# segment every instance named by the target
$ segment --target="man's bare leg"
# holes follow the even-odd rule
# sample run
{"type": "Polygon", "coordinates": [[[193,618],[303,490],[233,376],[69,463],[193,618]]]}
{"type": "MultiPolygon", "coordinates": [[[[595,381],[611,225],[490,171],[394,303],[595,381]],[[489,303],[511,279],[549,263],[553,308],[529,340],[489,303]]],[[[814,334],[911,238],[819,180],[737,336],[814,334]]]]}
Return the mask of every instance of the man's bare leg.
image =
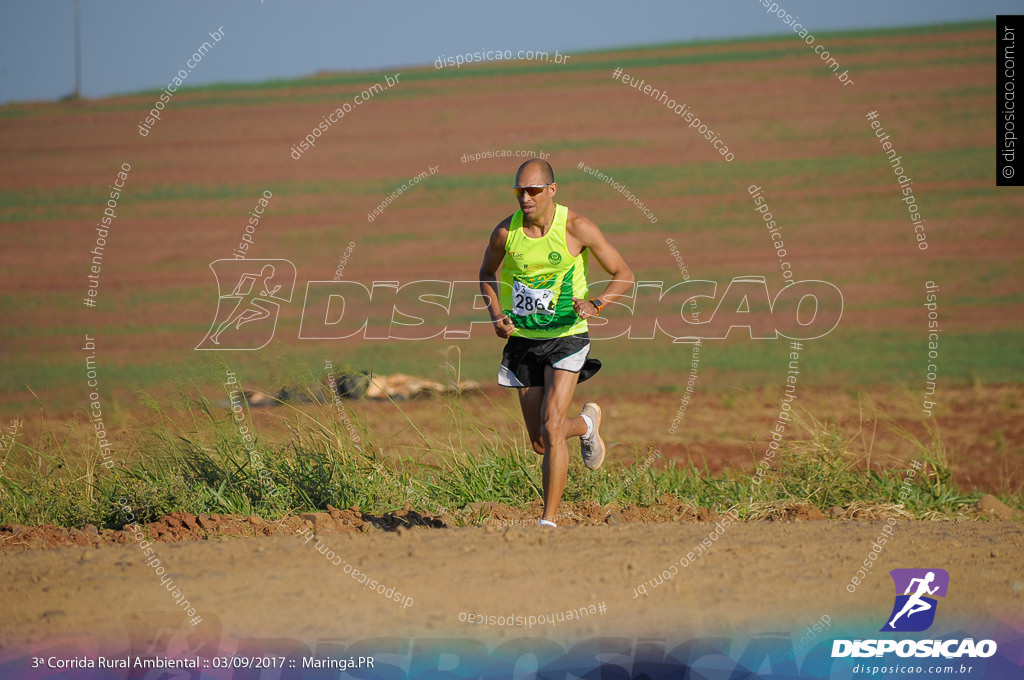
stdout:
{"type": "Polygon", "coordinates": [[[521,408],[529,439],[533,449],[537,453],[543,456],[544,450],[542,435],[542,413],[544,393],[544,386],[517,388],[521,408]]]}
{"type": "MultiPolygon", "coordinates": [[[[566,383],[559,386],[561,397],[549,401],[545,398],[547,390],[555,394],[555,389],[548,390],[544,387],[517,388],[520,404],[531,445],[535,452],[544,456],[543,471],[546,510],[542,518],[550,521],[554,521],[566,481],[568,465],[568,448],[565,443],[568,437],[585,435],[587,428],[586,422],[579,416],[566,419],[565,414],[573,395],[578,376],[566,371],[557,371],[550,367],[546,367],[546,383],[553,386],[556,380],[566,383]],[[560,467],[562,474],[556,474],[554,480],[558,488],[557,493],[551,485],[550,466],[544,426],[546,409],[558,407],[562,417],[564,435],[553,439],[560,440],[563,453],[563,461],[560,467]],[[567,395],[563,394],[568,389],[567,395]]],[[[557,420],[557,416],[552,415],[553,419],[557,420]]]]}
{"type": "MultiPolygon", "coordinates": [[[[517,388],[522,413],[532,448],[537,454],[542,455],[546,452],[543,438],[543,425],[544,387],[517,388]]],[[[586,423],[580,415],[565,420],[566,439],[585,434],[587,428],[586,423]]]]}
{"type": "Polygon", "coordinates": [[[545,386],[542,407],[542,416],[541,439],[544,447],[543,478],[545,508],[542,519],[555,523],[559,506],[566,482],[568,467],[568,450],[566,439],[572,436],[581,436],[587,432],[586,422],[580,417],[567,418],[566,415],[579,377],[577,373],[555,369],[550,366],[545,366],[545,386]]]}

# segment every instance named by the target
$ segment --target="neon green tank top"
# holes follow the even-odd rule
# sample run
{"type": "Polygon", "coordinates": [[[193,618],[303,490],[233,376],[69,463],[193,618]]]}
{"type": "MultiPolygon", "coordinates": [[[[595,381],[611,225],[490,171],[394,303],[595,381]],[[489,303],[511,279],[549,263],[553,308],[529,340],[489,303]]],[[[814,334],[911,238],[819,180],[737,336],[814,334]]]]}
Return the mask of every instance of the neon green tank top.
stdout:
{"type": "Polygon", "coordinates": [[[546,338],[561,337],[587,332],[587,321],[579,317],[573,309],[573,297],[587,299],[588,249],[575,257],[569,253],[566,242],[567,207],[556,204],[553,221],[546,235],[540,238],[530,238],[523,232],[523,214],[520,209],[511,218],[501,273],[500,298],[503,310],[517,329],[516,335],[529,338],[546,338]]]}

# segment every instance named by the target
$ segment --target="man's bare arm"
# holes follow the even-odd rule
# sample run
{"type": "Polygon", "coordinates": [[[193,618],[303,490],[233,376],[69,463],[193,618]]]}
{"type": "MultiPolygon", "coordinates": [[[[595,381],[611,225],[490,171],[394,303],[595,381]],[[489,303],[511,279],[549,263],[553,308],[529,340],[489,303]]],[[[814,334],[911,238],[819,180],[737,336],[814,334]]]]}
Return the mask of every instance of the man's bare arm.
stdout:
{"type": "Polygon", "coordinates": [[[487,302],[490,315],[495,328],[496,335],[501,338],[507,338],[513,335],[515,329],[511,321],[504,313],[501,307],[499,292],[497,274],[502,264],[505,254],[505,246],[508,234],[508,223],[507,219],[497,226],[492,233],[485,251],[479,272],[480,289],[487,302]]]}
{"type": "MultiPolygon", "coordinates": [[[[630,296],[635,282],[634,274],[619,252],[607,239],[597,226],[588,219],[577,214],[571,225],[571,235],[588,249],[602,267],[612,278],[601,294],[593,297],[599,298],[603,302],[613,301],[619,298],[630,296]]],[[[574,307],[578,314],[594,315],[598,310],[588,301],[574,300],[574,307]]]]}

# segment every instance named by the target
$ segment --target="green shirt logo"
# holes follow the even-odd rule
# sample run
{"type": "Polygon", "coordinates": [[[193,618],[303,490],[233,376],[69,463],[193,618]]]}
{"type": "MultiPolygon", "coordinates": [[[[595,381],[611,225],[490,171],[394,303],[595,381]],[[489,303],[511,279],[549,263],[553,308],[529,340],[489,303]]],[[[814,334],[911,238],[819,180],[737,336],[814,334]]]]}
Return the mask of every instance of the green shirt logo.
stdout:
{"type": "Polygon", "coordinates": [[[549,262],[553,265],[557,265],[561,262],[562,256],[557,252],[550,252],[548,256],[549,262]]]}

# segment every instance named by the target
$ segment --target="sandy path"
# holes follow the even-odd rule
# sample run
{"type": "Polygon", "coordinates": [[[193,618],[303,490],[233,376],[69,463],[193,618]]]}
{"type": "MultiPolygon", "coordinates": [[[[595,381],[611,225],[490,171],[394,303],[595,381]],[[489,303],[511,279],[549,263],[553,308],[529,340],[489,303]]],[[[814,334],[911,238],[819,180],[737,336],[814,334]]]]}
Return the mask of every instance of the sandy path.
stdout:
{"type": "MultiPolygon", "coordinates": [[[[970,619],[1020,620],[1024,595],[1024,524],[993,521],[964,523],[899,522],[864,583],[852,594],[845,589],[885,522],[761,522],[729,526],[709,551],[658,587],[648,585],[646,598],[635,589],[693,550],[716,526],[698,522],[562,528],[556,531],[491,527],[323,537],[326,557],[297,536],[157,544],[157,557],[203,620],[196,631],[208,640],[250,637],[286,638],[305,641],[396,636],[450,635],[487,639],[541,636],[568,639],[606,635],[698,635],[714,632],[737,635],[784,630],[799,633],[824,615],[847,626],[862,620],[877,630],[894,602],[889,568],[940,567],[949,571],[951,587],[936,624],[951,632],[970,619]],[[460,613],[501,616],[538,615],[591,606],[606,606],[606,614],[588,612],[583,620],[533,626],[485,626],[460,621],[460,613]],[[408,607],[365,589],[345,569],[345,562],[398,592],[408,607]]],[[[44,643],[58,638],[104,640],[115,646],[157,639],[162,630],[183,626],[185,617],[137,546],[111,546],[0,552],[0,646],[44,643]]]]}

